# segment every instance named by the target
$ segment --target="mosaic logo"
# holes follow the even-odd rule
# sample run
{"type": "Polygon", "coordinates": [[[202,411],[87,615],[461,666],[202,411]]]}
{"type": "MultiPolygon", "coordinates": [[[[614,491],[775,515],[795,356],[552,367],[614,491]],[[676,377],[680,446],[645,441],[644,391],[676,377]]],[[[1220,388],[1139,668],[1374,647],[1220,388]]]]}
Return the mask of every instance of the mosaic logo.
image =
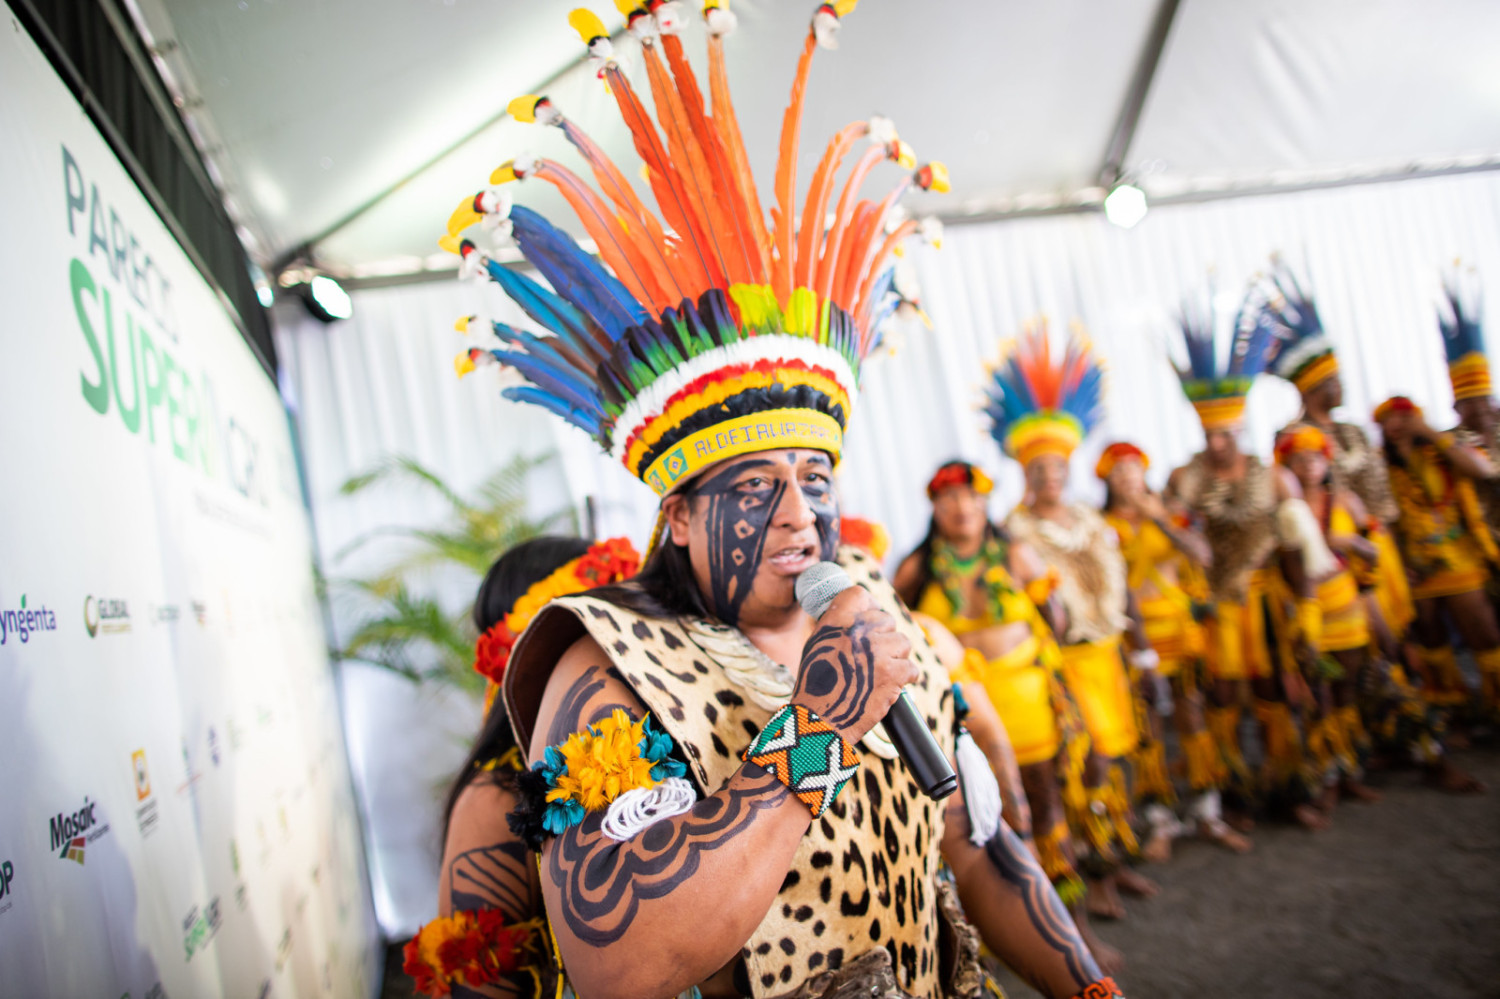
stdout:
{"type": "Polygon", "coordinates": [[[86,844],[96,841],[110,831],[109,824],[100,822],[96,813],[97,804],[85,797],[83,805],[79,810],[69,814],[60,813],[50,821],[49,826],[51,850],[56,851],[60,859],[73,861],[83,866],[86,844]]]}
{"type": "Polygon", "coordinates": [[[184,942],[186,960],[191,961],[216,935],[222,924],[222,916],[219,897],[214,897],[202,908],[194,906],[183,920],[184,942]]]}
{"type": "Polygon", "coordinates": [[[148,607],[148,620],[153,624],[174,624],[181,618],[181,606],[174,604],[155,604],[148,607]]]}
{"type": "Polygon", "coordinates": [[[27,608],[27,597],[23,593],[18,609],[0,611],[0,645],[5,645],[13,636],[25,645],[35,633],[56,630],[55,613],[45,607],[27,608]]]}
{"type": "Polygon", "coordinates": [[[91,595],[85,598],[84,617],[86,629],[91,638],[101,634],[119,634],[131,631],[130,614],[125,600],[97,598],[91,595]]]}
{"type": "Polygon", "coordinates": [[[143,839],[155,832],[159,821],[159,804],[152,795],[145,751],[141,749],[134,752],[131,757],[135,789],[139,805],[135,813],[139,831],[143,839]]]}
{"type": "Polygon", "coordinates": [[[0,914],[8,912],[14,903],[14,890],[15,879],[13,863],[7,860],[0,863],[0,914]]]}

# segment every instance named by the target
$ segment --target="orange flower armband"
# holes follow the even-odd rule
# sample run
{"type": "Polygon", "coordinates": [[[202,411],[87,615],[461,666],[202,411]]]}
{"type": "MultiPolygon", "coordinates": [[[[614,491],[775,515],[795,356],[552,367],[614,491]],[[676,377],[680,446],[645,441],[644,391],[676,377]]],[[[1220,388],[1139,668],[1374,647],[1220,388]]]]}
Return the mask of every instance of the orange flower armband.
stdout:
{"type": "Polygon", "coordinates": [[[742,759],[761,767],[786,786],[818,817],[829,808],[844,785],[858,772],[860,760],[852,746],[829,724],[801,705],[790,704],[777,711],[743,754],[742,759]]]}
{"type": "Polygon", "coordinates": [[[1071,999],[1124,999],[1124,994],[1111,977],[1105,977],[1089,984],[1071,999]]]}

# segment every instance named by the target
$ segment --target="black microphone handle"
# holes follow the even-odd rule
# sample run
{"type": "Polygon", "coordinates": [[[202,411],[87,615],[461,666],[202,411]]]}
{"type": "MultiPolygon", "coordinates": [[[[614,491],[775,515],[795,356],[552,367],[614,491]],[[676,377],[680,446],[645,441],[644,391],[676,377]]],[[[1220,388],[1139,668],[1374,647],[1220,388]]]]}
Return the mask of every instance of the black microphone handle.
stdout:
{"type": "Polygon", "coordinates": [[[935,800],[941,800],[954,792],[958,785],[958,778],[931,731],[904,690],[888,711],[882,722],[885,731],[917,785],[926,795],[935,800]]]}

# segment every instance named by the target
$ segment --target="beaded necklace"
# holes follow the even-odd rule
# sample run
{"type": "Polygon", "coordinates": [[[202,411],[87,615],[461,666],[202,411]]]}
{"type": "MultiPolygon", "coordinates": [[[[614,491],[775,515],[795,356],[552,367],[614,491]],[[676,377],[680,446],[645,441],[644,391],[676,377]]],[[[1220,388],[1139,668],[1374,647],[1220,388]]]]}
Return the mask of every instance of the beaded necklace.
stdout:
{"type": "Polygon", "coordinates": [[[932,573],[948,601],[955,617],[963,617],[968,603],[968,587],[975,581],[979,582],[984,591],[986,613],[991,620],[998,621],[1003,617],[1002,597],[1014,595],[1017,591],[1007,569],[1008,546],[996,535],[985,539],[978,552],[969,558],[960,558],[950,544],[942,540],[934,540],[931,564],[932,573]],[[974,567],[980,564],[984,566],[976,580],[972,574],[974,567]]]}

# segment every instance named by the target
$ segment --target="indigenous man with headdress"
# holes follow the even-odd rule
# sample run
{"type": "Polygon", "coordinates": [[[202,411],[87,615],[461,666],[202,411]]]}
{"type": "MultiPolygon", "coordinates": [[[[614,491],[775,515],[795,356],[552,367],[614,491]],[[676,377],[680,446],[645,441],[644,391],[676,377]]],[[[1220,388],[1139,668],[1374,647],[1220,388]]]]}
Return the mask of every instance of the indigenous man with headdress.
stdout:
{"type": "Polygon", "coordinates": [[[1331,450],[1331,470],[1334,490],[1347,491],[1356,497],[1369,516],[1359,529],[1376,547],[1378,554],[1368,578],[1372,584],[1367,602],[1372,603],[1371,623],[1388,655],[1394,657],[1415,613],[1405,568],[1390,528],[1398,514],[1381,452],[1371,444],[1362,427],[1333,419],[1333,412],[1343,404],[1343,386],[1333,342],[1323,329],[1316,306],[1287,268],[1277,260],[1272,274],[1258,291],[1263,301],[1260,318],[1275,335],[1267,371],[1294,384],[1301,396],[1302,414],[1282,432],[1309,425],[1321,431],[1331,450]]]}
{"type": "Polygon", "coordinates": [[[1320,717],[1308,730],[1308,750],[1323,771],[1339,775],[1345,792],[1370,801],[1378,795],[1358,783],[1361,766],[1372,747],[1423,767],[1430,781],[1444,790],[1461,793],[1480,791],[1483,785],[1450,763],[1442,744],[1443,723],[1439,713],[1427,705],[1408,684],[1400,667],[1381,659],[1368,619],[1380,611],[1360,599],[1355,569],[1376,559],[1378,549],[1358,529],[1365,512],[1355,493],[1327,485],[1333,453],[1329,439],[1316,427],[1303,425],[1279,434],[1275,449],[1276,463],[1296,480],[1297,494],[1283,502],[1282,519],[1296,522],[1288,528],[1299,536],[1305,572],[1315,582],[1322,623],[1316,649],[1324,657],[1322,675],[1328,682],[1331,704],[1321,705],[1320,717]]]}
{"type": "MultiPolygon", "coordinates": [[[[1207,448],[1170,475],[1165,495],[1167,502],[1185,509],[1199,522],[1212,554],[1206,578],[1214,614],[1208,623],[1209,667],[1214,679],[1209,725],[1231,769],[1235,808],[1248,809],[1252,803],[1248,772],[1239,743],[1240,707],[1247,693],[1253,693],[1266,748],[1265,771],[1267,790],[1304,826],[1321,829],[1327,820],[1311,805],[1318,787],[1309,781],[1300,736],[1288,702],[1288,694],[1305,700],[1306,688],[1297,663],[1284,654],[1273,659],[1268,620],[1286,626],[1288,616],[1268,563],[1278,549],[1275,521],[1277,498],[1270,469],[1258,458],[1240,451],[1238,440],[1248,394],[1256,376],[1263,370],[1270,335],[1260,323],[1236,321],[1227,364],[1221,363],[1215,337],[1215,317],[1211,294],[1205,304],[1185,302],[1178,322],[1190,364],[1178,370],[1179,379],[1202,424],[1207,448]]],[[[1309,594],[1300,606],[1307,611],[1316,611],[1309,594]]]]}
{"type": "Polygon", "coordinates": [[[1408,568],[1417,610],[1416,635],[1429,668],[1430,695],[1438,704],[1457,705],[1466,700],[1466,688],[1449,643],[1441,611],[1445,611],[1473,653],[1481,674],[1483,707],[1491,713],[1500,708],[1500,627],[1484,589],[1500,565],[1500,554],[1483,518],[1474,482],[1494,477],[1497,469],[1482,454],[1457,442],[1452,434],[1435,432],[1427,423],[1420,408],[1407,398],[1396,396],[1378,405],[1373,417],[1381,427],[1391,486],[1401,513],[1395,530],[1408,568]]]}
{"type": "Polygon", "coordinates": [[[544,536],[520,543],[497,560],[485,576],[474,603],[473,618],[480,635],[476,647],[475,671],[486,679],[485,718],[479,734],[448,795],[438,897],[438,918],[426,924],[406,946],[404,967],[419,993],[431,996],[464,995],[536,997],[557,995],[553,982],[559,975],[549,949],[535,856],[507,823],[507,814],[517,805],[523,758],[505,709],[494,700],[515,642],[542,607],[552,599],[623,581],[635,573],[640,557],[624,537],[593,543],[574,537],[544,536]]]}
{"type": "Polygon", "coordinates": [[[1008,515],[1004,525],[1014,539],[1034,549],[1057,573],[1057,593],[1067,620],[1060,633],[1063,674],[1090,737],[1093,752],[1085,768],[1082,793],[1069,793],[1064,800],[1090,847],[1090,872],[1099,890],[1090,894],[1090,912],[1109,918],[1124,915],[1118,889],[1145,897],[1156,894],[1157,887],[1126,864],[1139,856],[1123,762],[1140,748],[1144,731],[1137,717],[1137,704],[1121,643],[1128,630],[1134,665],[1146,671],[1155,667],[1156,655],[1131,617],[1125,567],[1114,532],[1094,509],[1065,500],[1070,455],[1101,417],[1102,367],[1085,342],[1071,336],[1061,357],[1054,356],[1045,322],[1029,326],[1008,351],[986,390],[991,435],[1024,469],[1028,497],[1008,515]]]}
{"type": "MultiPolygon", "coordinates": [[[[1084,916],[1085,886],[1077,872],[1077,854],[1058,787],[1080,788],[1089,742],[1061,677],[1061,658],[1053,628],[1064,620],[1054,592],[1056,576],[1029,545],[1013,540],[1006,530],[991,521],[985,504],[995,484],[981,468],[963,460],[942,464],[926,486],[933,513],[926,538],[901,564],[894,582],[905,603],[949,629],[969,651],[963,667],[954,678],[964,684],[978,683],[1002,720],[1020,769],[1035,848],[1043,868],[1102,963],[1117,964],[1117,954],[1093,938],[1084,916]]],[[[1008,819],[1015,819],[1018,810],[1007,808],[1008,819]]]]}
{"type": "MultiPolygon", "coordinates": [[[[915,221],[885,235],[884,221],[903,190],[947,187],[940,163],[917,168],[887,123],[854,122],[834,138],[798,211],[796,154],[807,73],[819,42],[830,45],[847,3],[820,5],[808,31],[784,122],[772,225],[767,232],[728,95],[721,37],[733,22],[721,2],[707,9],[710,108],[683,51],[676,3],[630,12],[662,133],[651,120],[597,18],[583,10],[572,15],[643,157],[663,220],[644,207],[624,174],[558,109],[540,97],[512,103],[516,116],[559,128],[585,158],[603,194],[551,159],[514,160],[493,179],[534,177],[555,185],[573,205],[609,270],[531,210],[510,209],[510,233],[554,291],[482,257],[480,264],[551,336],[495,327],[508,346],[494,358],[525,376],[506,396],[542,405],[582,428],[662,497],[657,540],[631,583],[553,601],[521,636],[504,679],[504,703],[532,763],[512,822],[538,849],[541,885],[562,965],[580,996],[657,997],[696,987],[705,996],[975,996],[983,985],[976,958],[980,938],[1047,996],[1114,995],[1038,864],[1005,824],[975,821],[962,790],[940,804],[923,797],[877,725],[903,689],[948,755],[957,741],[951,687],[893,590],[866,555],[838,546],[839,500],[832,481],[863,360],[872,352],[889,298],[886,258],[915,221]],[[854,581],[816,622],[795,601],[794,582],[809,567],[837,557],[854,581]],[[903,180],[880,202],[857,197],[864,176],[886,158],[904,164],[903,180]],[[830,226],[796,226],[797,219],[825,219],[839,164],[862,138],[874,139],[843,188],[830,226]]],[[[485,203],[477,197],[456,211],[448,242],[468,258],[481,251],[459,238],[485,203]]]]}
{"type": "MultiPolygon", "coordinates": [[[[1453,405],[1461,421],[1452,432],[1456,442],[1486,456],[1493,467],[1500,468],[1500,427],[1497,422],[1488,361],[1485,353],[1476,292],[1470,286],[1474,280],[1474,272],[1455,269],[1444,282],[1444,299],[1439,319],[1455,400],[1453,405]]],[[[1485,521],[1493,538],[1500,542],[1500,478],[1476,480],[1475,485],[1485,521]]]]}
{"type": "MultiPolygon", "coordinates": [[[[1159,657],[1158,674],[1170,684],[1175,722],[1193,797],[1186,810],[1199,835],[1239,853],[1248,852],[1251,842],[1222,820],[1221,791],[1230,776],[1226,762],[1205,722],[1201,685],[1206,679],[1206,636],[1199,618],[1207,613],[1208,590],[1202,568],[1212,559],[1207,544],[1186,516],[1170,514],[1160,497],[1146,486],[1145,473],[1150,459],[1137,445],[1119,441],[1104,449],[1095,472],[1106,485],[1105,518],[1117,535],[1127,568],[1127,583],[1138,608],[1145,636],[1159,657]]],[[[1159,739],[1154,739],[1154,759],[1137,759],[1137,787],[1144,783],[1143,773],[1159,774],[1158,801],[1147,806],[1147,814],[1170,806],[1173,795],[1159,739]]],[[[1158,819],[1152,828],[1170,828],[1171,822],[1158,819]]],[[[1154,852],[1150,841],[1142,850],[1150,858],[1154,852]]]]}

